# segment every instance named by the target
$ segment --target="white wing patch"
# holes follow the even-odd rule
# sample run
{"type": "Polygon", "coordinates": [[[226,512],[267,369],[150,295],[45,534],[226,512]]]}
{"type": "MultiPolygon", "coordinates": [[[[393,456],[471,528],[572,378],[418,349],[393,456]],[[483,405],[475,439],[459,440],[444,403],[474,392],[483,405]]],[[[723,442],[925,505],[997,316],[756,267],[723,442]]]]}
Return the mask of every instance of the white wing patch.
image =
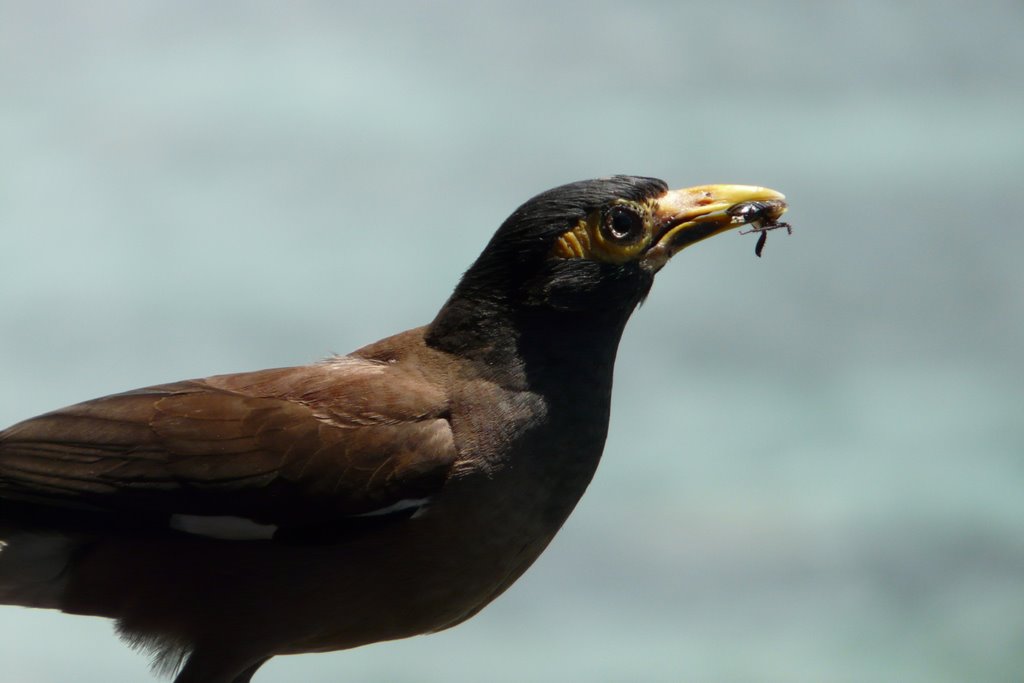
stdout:
{"type": "MultiPolygon", "coordinates": [[[[189,534],[224,540],[271,540],[278,529],[277,525],[259,523],[247,518],[232,516],[174,514],[169,517],[169,528],[189,534]]],[[[381,516],[410,510],[414,510],[412,518],[420,517],[429,503],[430,498],[418,498],[414,499],[404,499],[382,508],[350,517],[359,518],[381,516]]]]}
{"type": "Polygon", "coordinates": [[[182,514],[172,514],[169,520],[169,526],[173,529],[190,534],[225,540],[270,540],[278,529],[277,525],[259,523],[247,518],[231,516],[192,515],[182,514]]]}
{"type": "Polygon", "coordinates": [[[415,508],[418,510],[413,515],[413,517],[419,516],[424,506],[429,502],[430,498],[427,498],[405,499],[400,500],[395,503],[379,509],[351,516],[354,517],[369,517],[386,515],[415,508]]]}

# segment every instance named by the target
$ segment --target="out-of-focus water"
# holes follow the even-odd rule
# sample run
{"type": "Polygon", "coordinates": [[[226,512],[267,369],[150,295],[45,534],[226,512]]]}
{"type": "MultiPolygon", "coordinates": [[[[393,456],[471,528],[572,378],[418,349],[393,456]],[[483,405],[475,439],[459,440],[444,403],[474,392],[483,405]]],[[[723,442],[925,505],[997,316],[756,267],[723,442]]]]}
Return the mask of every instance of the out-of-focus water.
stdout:
{"type": "MultiPolygon", "coordinates": [[[[611,434],[598,478],[558,539],[522,581],[473,621],[443,634],[343,653],[274,659],[257,681],[902,681],[1010,681],[1024,676],[1024,281],[1020,203],[1024,164],[1024,7],[1019,3],[795,2],[477,4],[207,3],[0,3],[0,423],[6,425],[52,408],[123,389],[193,376],[303,363],[427,321],[503,218],[530,195],[562,182],[614,173],[654,174],[677,186],[711,182],[761,183],[788,193],[794,235],[771,234],[762,260],[753,256],[754,237],[721,236],[680,255],[661,275],[650,300],[634,317],[621,347],[611,434]]],[[[0,607],[0,678],[11,683],[143,680],[147,661],[119,644],[104,620],[0,607]]]]}

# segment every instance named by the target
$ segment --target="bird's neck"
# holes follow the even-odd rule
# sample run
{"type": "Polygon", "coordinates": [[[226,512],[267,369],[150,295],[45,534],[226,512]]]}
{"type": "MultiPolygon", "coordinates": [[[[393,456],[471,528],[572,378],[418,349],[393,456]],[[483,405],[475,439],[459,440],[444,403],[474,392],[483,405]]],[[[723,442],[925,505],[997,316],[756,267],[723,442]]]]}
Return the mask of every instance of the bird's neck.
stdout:
{"type": "Polygon", "coordinates": [[[498,372],[508,372],[511,378],[519,378],[534,390],[543,388],[555,391],[583,382],[588,385],[603,384],[610,390],[611,374],[621,334],[632,310],[611,307],[599,310],[573,311],[555,310],[545,306],[530,306],[495,298],[490,300],[453,296],[426,330],[426,342],[434,348],[482,363],[498,372]]]}

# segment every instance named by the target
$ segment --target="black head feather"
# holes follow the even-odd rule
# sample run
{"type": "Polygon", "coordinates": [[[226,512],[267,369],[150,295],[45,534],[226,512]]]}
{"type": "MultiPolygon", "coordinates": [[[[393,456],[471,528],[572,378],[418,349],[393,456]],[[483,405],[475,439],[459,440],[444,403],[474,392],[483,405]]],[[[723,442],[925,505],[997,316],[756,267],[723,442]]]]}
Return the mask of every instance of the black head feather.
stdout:
{"type": "Polygon", "coordinates": [[[459,286],[459,291],[481,293],[502,291],[507,287],[518,288],[525,279],[532,279],[542,267],[549,254],[556,239],[593,211],[621,199],[639,202],[662,194],[669,189],[664,181],[654,178],[619,175],[606,178],[580,181],[553,188],[530,199],[514,211],[499,228],[476,261],[465,273],[459,286]]]}
{"type": "Polygon", "coordinates": [[[570,183],[541,193],[520,206],[502,224],[473,265],[465,273],[454,292],[429,328],[428,343],[462,353],[471,348],[510,350],[521,333],[534,329],[556,333],[558,329],[579,331],[592,327],[616,341],[627,318],[648,292],[654,276],[636,263],[613,264],[584,259],[554,259],[551,252],[557,239],[594,211],[620,200],[640,202],[667,192],[667,184],[658,179],[628,175],[570,183]]]}

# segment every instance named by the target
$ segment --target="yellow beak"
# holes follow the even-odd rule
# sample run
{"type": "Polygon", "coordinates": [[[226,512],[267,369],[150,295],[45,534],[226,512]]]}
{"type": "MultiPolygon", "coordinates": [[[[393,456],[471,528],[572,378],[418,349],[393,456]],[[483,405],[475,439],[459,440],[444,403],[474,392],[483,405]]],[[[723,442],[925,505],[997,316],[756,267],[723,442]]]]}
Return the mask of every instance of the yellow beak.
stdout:
{"type": "Polygon", "coordinates": [[[687,246],[730,229],[750,223],[775,222],[787,209],[785,195],[765,187],[742,185],[705,185],[666,192],[658,199],[654,213],[655,217],[654,240],[642,259],[644,266],[657,272],[673,256],[687,246]]]}

